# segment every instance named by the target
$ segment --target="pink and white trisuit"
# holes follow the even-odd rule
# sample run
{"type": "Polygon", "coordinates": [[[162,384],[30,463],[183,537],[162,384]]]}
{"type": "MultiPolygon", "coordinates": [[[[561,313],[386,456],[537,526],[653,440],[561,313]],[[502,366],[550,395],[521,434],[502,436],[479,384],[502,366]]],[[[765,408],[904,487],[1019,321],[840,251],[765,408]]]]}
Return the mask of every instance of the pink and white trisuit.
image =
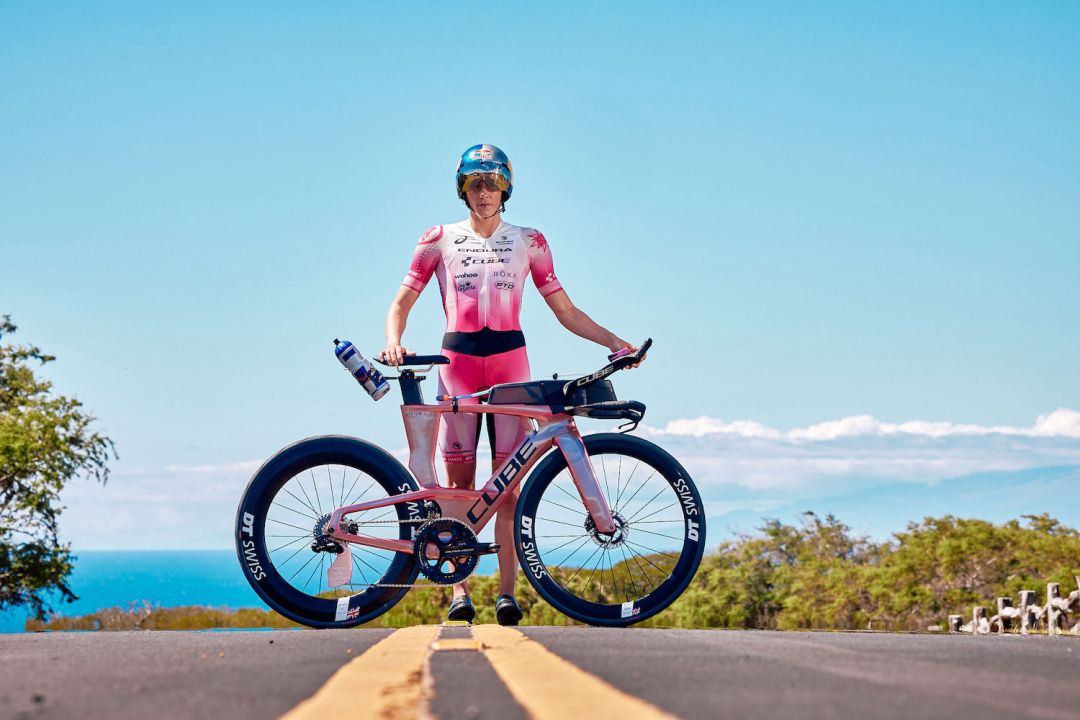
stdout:
{"type": "MultiPolygon", "coordinates": [[[[519,319],[525,279],[528,274],[543,297],[563,289],[554,272],[552,258],[545,237],[536,229],[521,227],[502,222],[489,238],[482,238],[465,222],[431,227],[420,238],[403,285],[419,293],[425,288],[433,273],[438,278],[447,323],[442,352],[452,362],[439,368],[439,394],[460,395],[473,393],[500,383],[528,381],[529,365],[519,319]]],[[[482,416],[446,413],[440,431],[440,447],[446,463],[475,462],[477,440],[482,416]]],[[[488,426],[494,458],[500,462],[514,450],[525,432],[526,423],[517,417],[489,416],[488,426]]],[[[477,404],[475,397],[458,404],[477,404]]]]}

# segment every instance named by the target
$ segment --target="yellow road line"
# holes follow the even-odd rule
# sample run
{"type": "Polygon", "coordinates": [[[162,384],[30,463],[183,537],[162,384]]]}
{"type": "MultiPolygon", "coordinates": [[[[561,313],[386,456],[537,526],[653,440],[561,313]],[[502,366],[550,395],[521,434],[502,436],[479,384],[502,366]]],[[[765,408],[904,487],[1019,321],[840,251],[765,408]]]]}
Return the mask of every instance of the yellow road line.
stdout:
{"type": "Polygon", "coordinates": [[[283,716],[283,720],[324,720],[335,717],[360,718],[368,717],[389,720],[400,718],[415,718],[423,700],[423,670],[432,644],[441,629],[437,626],[419,626],[397,630],[338,670],[314,695],[283,716]]]}
{"type": "Polygon", "coordinates": [[[515,698],[535,720],[562,719],[586,715],[597,720],[636,718],[647,719],[672,717],[653,705],[619,690],[597,677],[582,670],[512,628],[490,625],[474,625],[473,632],[496,672],[515,698]]]}
{"type": "Polygon", "coordinates": [[[481,649],[479,640],[473,639],[439,639],[432,646],[432,651],[468,650],[477,651],[481,649]]]}

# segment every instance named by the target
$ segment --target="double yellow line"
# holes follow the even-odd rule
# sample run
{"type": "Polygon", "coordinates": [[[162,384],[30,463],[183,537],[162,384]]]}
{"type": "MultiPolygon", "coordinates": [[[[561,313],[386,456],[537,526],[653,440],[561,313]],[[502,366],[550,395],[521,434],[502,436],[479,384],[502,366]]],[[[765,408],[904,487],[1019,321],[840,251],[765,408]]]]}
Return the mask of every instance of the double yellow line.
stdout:
{"type": "Polygon", "coordinates": [[[472,626],[473,639],[438,639],[441,626],[420,626],[397,630],[340,669],[313,695],[284,716],[285,720],[324,720],[329,717],[397,719],[438,716],[427,706],[432,699],[429,660],[432,653],[447,650],[483,652],[511,694],[532,718],[543,720],[586,714],[599,720],[606,718],[672,718],[647,702],[618,690],[599,678],[578,668],[512,628],[489,625],[472,626]]]}

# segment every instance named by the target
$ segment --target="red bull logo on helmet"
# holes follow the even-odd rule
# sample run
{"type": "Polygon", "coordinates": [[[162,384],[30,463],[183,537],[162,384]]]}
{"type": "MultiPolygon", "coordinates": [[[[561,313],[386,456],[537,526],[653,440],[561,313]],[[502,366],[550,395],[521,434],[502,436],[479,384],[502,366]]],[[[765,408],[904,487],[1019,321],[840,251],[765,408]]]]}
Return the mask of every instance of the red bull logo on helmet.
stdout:
{"type": "Polygon", "coordinates": [[[494,159],[494,151],[492,147],[488,145],[483,145],[472,152],[472,159],[480,162],[490,161],[494,159]]]}

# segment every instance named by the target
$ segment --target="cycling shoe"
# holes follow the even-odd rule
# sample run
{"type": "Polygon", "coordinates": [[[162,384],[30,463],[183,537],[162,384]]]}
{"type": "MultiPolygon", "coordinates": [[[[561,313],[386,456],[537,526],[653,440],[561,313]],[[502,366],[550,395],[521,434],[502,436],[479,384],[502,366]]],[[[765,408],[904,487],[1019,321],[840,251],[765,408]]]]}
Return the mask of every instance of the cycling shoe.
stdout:
{"type": "Polygon", "coordinates": [[[450,605],[447,615],[447,619],[451,621],[465,621],[471,623],[475,616],[475,609],[471,600],[468,596],[463,595],[454,598],[450,605]]]}
{"type": "Polygon", "coordinates": [[[523,613],[513,596],[504,594],[498,597],[496,605],[496,615],[498,623],[503,626],[516,626],[523,617],[523,613]]]}

